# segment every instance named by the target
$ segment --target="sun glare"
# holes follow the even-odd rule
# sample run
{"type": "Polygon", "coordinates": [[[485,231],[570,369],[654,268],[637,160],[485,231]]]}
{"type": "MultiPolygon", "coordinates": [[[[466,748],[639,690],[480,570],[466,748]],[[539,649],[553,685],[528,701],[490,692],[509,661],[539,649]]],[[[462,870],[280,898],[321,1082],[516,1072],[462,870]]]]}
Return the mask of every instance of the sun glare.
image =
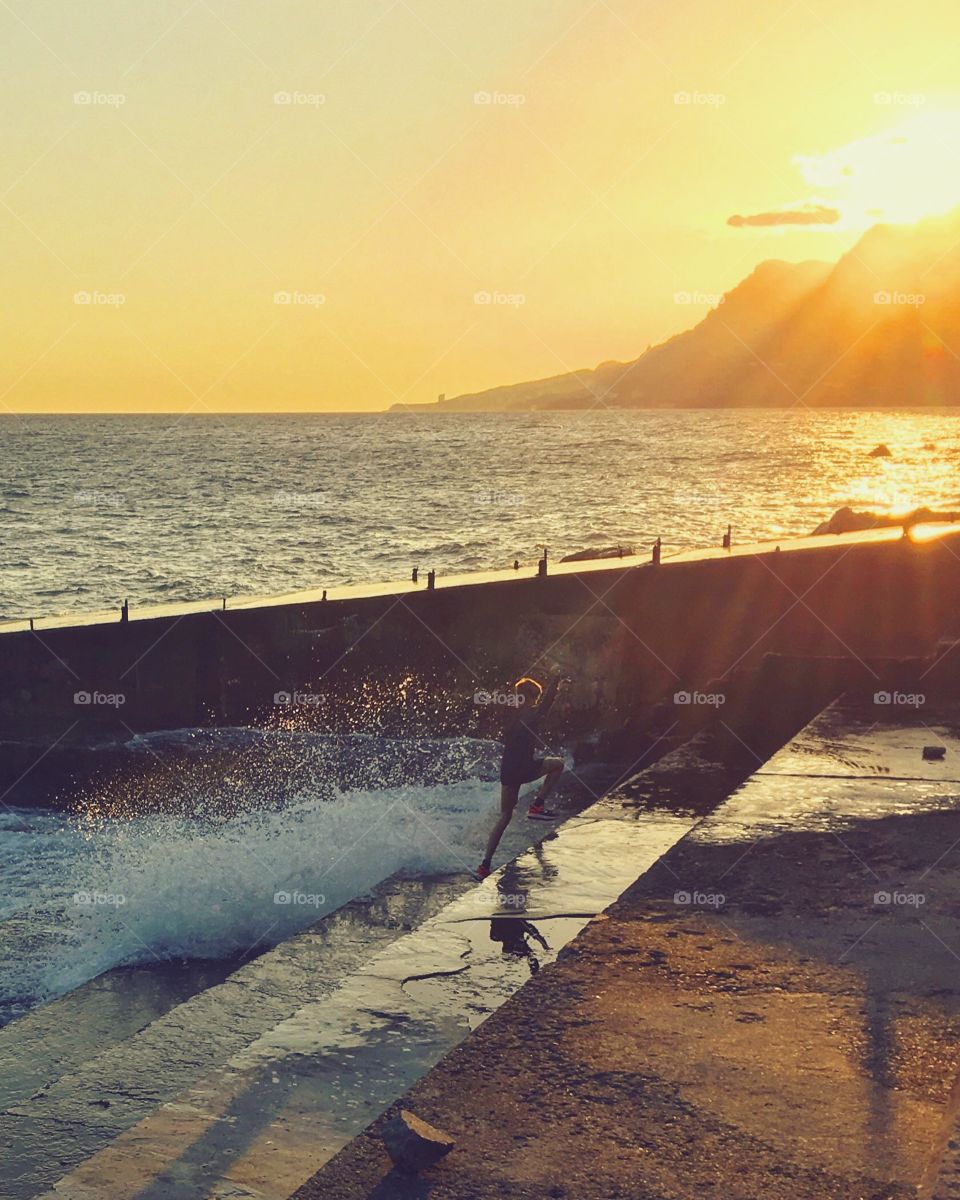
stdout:
{"type": "Polygon", "coordinates": [[[840,209],[844,228],[863,229],[878,222],[911,223],[924,217],[945,212],[960,204],[960,110],[930,109],[898,123],[882,133],[861,139],[819,156],[798,156],[796,160],[806,182],[818,191],[817,199],[840,209]]]}

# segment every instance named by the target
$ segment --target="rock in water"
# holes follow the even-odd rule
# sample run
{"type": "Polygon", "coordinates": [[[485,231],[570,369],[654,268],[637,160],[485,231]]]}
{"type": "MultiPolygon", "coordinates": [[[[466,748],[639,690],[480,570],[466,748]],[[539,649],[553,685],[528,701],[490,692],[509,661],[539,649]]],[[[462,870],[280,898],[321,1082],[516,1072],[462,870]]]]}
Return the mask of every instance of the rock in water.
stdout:
{"type": "Polygon", "coordinates": [[[888,457],[892,456],[892,452],[886,444],[879,444],[867,455],[872,458],[888,457]]]}
{"type": "Polygon", "coordinates": [[[385,1147],[395,1165],[403,1170],[418,1172],[435,1164],[453,1148],[455,1141],[449,1135],[425,1122],[407,1110],[401,1110],[399,1114],[384,1125],[381,1135],[385,1147]]]}
{"type": "Polygon", "coordinates": [[[829,521],[820,524],[813,532],[814,536],[826,534],[840,534],[877,528],[901,526],[905,527],[925,523],[951,523],[960,519],[960,513],[935,511],[925,507],[920,507],[907,514],[894,516],[855,511],[849,507],[843,507],[835,512],[829,521]]]}
{"type": "Polygon", "coordinates": [[[595,548],[589,548],[566,555],[560,561],[565,563],[602,559],[620,558],[635,555],[636,551],[634,545],[618,545],[613,547],[595,548]]]}

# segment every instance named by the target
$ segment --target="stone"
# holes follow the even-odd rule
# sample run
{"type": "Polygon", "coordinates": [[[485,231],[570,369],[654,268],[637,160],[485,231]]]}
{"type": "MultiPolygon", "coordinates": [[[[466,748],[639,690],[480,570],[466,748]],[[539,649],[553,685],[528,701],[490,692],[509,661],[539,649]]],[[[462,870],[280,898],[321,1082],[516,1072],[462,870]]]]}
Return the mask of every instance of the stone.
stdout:
{"type": "Polygon", "coordinates": [[[419,1118],[407,1110],[401,1110],[399,1114],[387,1122],[382,1129],[381,1137],[388,1154],[397,1167],[412,1173],[416,1173],[433,1165],[451,1151],[456,1141],[447,1134],[419,1118]]]}
{"type": "Polygon", "coordinates": [[[870,452],[868,456],[873,458],[886,457],[890,457],[892,453],[888,446],[885,444],[879,444],[870,452]]]}

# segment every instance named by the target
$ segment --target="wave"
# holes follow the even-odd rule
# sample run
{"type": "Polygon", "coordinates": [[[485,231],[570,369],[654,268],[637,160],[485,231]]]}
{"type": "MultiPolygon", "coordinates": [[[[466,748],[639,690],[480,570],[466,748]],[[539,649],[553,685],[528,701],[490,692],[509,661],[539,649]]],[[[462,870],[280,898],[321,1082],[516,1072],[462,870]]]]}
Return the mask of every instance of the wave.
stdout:
{"type": "MultiPolygon", "coordinates": [[[[496,789],[478,778],[465,778],[454,782],[348,790],[295,787],[283,807],[240,812],[224,820],[157,814],[118,820],[19,810],[0,820],[0,853],[10,869],[0,914],[7,951],[0,966],[0,1010],[9,1016],[62,994],[111,968],[160,960],[233,958],[257,952],[304,928],[397,871],[417,875],[471,870],[496,803],[496,789]]],[[[476,750],[465,747],[466,758],[472,762],[476,750]]]]}

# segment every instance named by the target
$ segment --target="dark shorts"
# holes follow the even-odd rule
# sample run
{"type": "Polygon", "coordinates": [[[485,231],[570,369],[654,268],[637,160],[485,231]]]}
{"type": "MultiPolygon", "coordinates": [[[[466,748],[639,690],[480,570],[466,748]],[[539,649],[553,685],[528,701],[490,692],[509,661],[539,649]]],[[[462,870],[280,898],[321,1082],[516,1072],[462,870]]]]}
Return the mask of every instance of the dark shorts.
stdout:
{"type": "Polygon", "coordinates": [[[526,763],[516,764],[505,764],[501,766],[500,783],[509,786],[519,786],[543,777],[546,773],[545,758],[536,758],[526,763]]]}

